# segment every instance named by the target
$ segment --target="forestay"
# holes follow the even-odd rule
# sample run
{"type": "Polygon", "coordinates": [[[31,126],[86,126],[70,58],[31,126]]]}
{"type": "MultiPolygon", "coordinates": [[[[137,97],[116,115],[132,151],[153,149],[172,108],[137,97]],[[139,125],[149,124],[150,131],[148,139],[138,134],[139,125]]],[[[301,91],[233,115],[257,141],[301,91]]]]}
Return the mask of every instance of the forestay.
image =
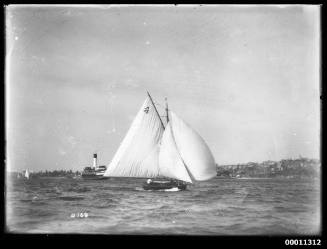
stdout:
{"type": "Polygon", "coordinates": [[[159,144],[161,140],[164,128],[160,118],[149,96],[148,96],[132,123],[132,124],[112,160],[105,173],[104,176],[125,177],[140,177],[151,178],[159,176],[159,165],[158,161],[159,153],[159,144]]]}

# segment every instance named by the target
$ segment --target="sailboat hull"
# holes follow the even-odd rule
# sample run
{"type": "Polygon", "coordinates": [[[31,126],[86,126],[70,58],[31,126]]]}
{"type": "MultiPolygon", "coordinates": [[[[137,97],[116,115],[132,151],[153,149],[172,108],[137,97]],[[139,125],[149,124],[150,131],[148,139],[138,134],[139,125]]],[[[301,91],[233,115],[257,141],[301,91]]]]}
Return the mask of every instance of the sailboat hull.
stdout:
{"type": "Polygon", "coordinates": [[[150,182],[145,182],[143,185],[143,189],[146,190],[166,190],[170,189],[177,188],[180,190],[186,190],[187,185],[184,183],[179,181],[161,180],[153,180],[150,182]]]}

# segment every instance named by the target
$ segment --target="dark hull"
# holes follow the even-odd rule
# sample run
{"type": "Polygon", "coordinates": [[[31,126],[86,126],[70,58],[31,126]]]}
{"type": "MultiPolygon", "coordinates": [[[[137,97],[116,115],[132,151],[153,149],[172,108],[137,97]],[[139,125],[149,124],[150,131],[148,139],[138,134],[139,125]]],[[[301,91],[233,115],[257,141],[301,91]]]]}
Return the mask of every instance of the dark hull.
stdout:
{"type": "Polygon", "coordinates": [[[152,181],[151,183],[147,183],[147,182],[143,184],[143,189],[146,190],[166,190],[174,188],[178,188],[180,190],[186,190],[187,185],[185,183],[173,181],[161,181],[155,182],[157,181],[152,181]]]}
{"type": "Polygon", "coordinates": [[[103,180],[108,179],[107,177],[94,175],[82,175],[82,179],[89,180],[103,180]]]}

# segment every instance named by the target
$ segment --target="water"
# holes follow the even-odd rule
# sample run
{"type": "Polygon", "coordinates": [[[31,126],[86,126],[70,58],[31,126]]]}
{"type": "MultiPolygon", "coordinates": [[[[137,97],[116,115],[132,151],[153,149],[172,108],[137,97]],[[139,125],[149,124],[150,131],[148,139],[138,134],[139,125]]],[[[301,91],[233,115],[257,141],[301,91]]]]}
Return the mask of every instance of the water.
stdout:
{"type": "Polygon", "coordinates": [[[105,180],[92,180],[57,178],[41,178],[26,180],[12,180],[8,185],[6,201],[7,207],[6,212],[7,228],[9,232],[30,233],[62,233],[117,234],[161,234],[214,235],[266,235],[315,234],[320,233],[320,189],[318,180],[288,179],[221,179],[217,178],[191,186],[185,191],[146,191],[141,188],[144,179],[129,179],[113,178],[105,180]],[[76,217],[81,213],[87,213],[87,217],[76,217]]]}

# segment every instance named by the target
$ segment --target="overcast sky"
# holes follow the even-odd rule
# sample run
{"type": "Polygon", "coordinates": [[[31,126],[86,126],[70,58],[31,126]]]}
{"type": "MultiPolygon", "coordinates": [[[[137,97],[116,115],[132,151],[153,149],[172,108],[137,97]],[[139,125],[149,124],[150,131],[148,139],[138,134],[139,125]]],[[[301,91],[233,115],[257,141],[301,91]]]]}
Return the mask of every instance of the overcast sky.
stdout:
{"type": "Polygon", "coordinates": [[[148,89],[158,106],[159,112],[163,114],[164,97],[167,97],[170,108],[201,134],[211,149],[218,164],[246,163],[299,157],[319,158],[320,149],[319,50],[319,6],[250,6],[163,6],[126,6],[68,7],[8,6],[6,10],[6,57],[7,151],[9,170],[42,170],[65,169],[82,170],[84,166],[92,164],[92,154],[97,151],[100,164],[108,165],[144,100],[148,89]]]}

